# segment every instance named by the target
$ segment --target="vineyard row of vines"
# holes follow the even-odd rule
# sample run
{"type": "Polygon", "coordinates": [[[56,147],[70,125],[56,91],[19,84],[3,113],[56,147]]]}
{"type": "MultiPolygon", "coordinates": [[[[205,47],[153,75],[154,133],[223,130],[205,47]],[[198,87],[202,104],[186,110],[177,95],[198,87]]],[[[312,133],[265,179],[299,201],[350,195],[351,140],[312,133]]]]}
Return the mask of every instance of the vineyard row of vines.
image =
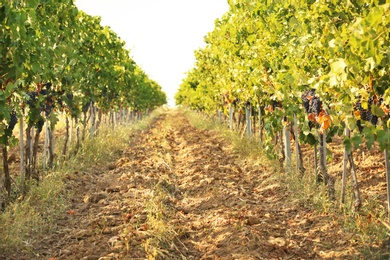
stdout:
{"type": "MultiPolygon", "coordinates": [[[[72,123],[77,126],[77,146],[81,145],[80,140],[85,138],[85,131],[88,121],[91,127],[91,135],[96,134],[102,119],[110,116],[110,120],[115,124],[115,118],[129,118],[137,113],[145,112],[167,103],[167,98],[158,83],[154,81],[134,62],[124,42],[108,27],[100,26],[101,18],[88,15],[77,8],[71,0],[5,0],[0,3],[0,140],[3,154],[3,171],[0,176],[0,210],[9,202],[12,191],[11,178],[8,165],[8,149],[20,143],[20,185],[18,189],[23,193],[27,192],[31,178],[39,179],[36,156],[41,132],[45,130],[45,148],[48,147],[47,155],[43,167],[49,167],[53,165],[54,130],[61,117],[66,119],[66,141],[68,141],[72,123]],[[20,136],[15,136],[14,128],[19,121],[20,136]],[[80,125],[83,125],[83,134],[80,138],[80,125]]],[[[65,141],[63,154],[66,154],[67,146],[65,141]]]]}
{"type": "MultiPolygon", "coordinates": [[[[182,83],[175,97],[177,103],[212,114],[222,110],[232,128],[232,119],[235,112],[246,118],[246,127],[250,134],[250,121],[258,118],[260,128],[259,137],[266,153],[274,158],[279,155],[274,142],[290,135],[286,131],[291,132],[296,141],[296,149],[299,155],[300,143],[305,143],[314,146],[314,155],[319,154],[319,178],[326,183],[330,197],[334,199],[334,178],[327,173],[327,143],[332,142],[332,137],[342,136],[345,149],[342,196],[345,196],[345,183],[347,164],[350,164],[354,184],[355,206],[360,207],[360,199],[356,169],[352,154],[353,150],[365,145],[370,149],[375,142],[383,152],[387,174],[388,204],[390,221],[390,168],[388,151],[390,147],[390,68],[390,4],[383,0],[362,1],[358,0],[269,0],[265,1],[229,0],[230,10],[220,19],[216,20],[214,30],[205,37],[206,46],[195,53],[196,63],[182,83]]],[[[298,171],[304,170],[299,163],[302,159],[297,156],[298,171]]],[[[290,159],[288,152],[283,152],[288,166],[290,159]]],[[[284,144],[289,147],[290,141],[286,138],[284,144]]]]}

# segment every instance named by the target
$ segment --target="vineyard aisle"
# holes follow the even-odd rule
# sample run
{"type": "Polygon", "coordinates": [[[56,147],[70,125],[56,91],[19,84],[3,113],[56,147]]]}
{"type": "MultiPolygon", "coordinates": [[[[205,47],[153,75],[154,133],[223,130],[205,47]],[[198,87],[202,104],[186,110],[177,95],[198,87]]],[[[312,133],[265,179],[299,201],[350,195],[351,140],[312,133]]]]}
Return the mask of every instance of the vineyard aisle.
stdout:
{"type": "Polygon", "coordinates": [[[170,110],[158,117],[148,130],[133,134],[128,149],[124,150],[116,163],[107,163],[107,167],[92,173],[76,173],[69,178],[69,188],[76,190],[72,205],[58,222],[58,231],[41,242],[34,250],[37,259],[143,259],[147,258],[182,259],[303,259],[326,258],[353,258],[360,254],[353,235],[345,232],[334,217],[325,214],[319,215],[306,206],[292,200],[287,191],[275,181],[271,170],[257,162],[240,159],[226,142],[213,131],[195,129],[179,110],[170,110]]]}

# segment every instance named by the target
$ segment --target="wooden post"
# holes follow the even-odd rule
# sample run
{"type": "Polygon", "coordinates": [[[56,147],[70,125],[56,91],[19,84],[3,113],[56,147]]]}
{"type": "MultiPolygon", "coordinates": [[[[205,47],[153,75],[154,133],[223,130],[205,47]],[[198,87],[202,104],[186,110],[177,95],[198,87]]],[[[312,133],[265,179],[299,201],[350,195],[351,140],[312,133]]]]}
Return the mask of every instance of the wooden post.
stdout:
{"type": "Polygon", "coordinates": [[[320,132],[319,136],[320,148],[320,159],[319,157],[320,163],[320,168],[322,176],[325,185],[327,182],[327,172],[326,157],[327,153],[326,144],[326,140],[325,131],[322,135],[320,132]]]}
{"type": "Polygon", "coordinates": [[[351,152],[348,156],[350,164],[351,170],[351,174],[353,182],[354,197],[355,197],[354,209],[356,210],[361,206],[362,202],[359,189],[358,183],[356,166],[353,160],[353,157],[351,152]]]}
{"type": "MultiPolygon", "coordinates": [[[[24,120],[22,116],[21,115],[19,122],[20,131],[19,140],[20,159],[20,169],[21,187],[21,191],[24,195],[25,191],[25,168],[24,149],[24,120]]],[[[1,203],[0,206],[1,208],[1,203]]]]}
{"type": "Polygon", "coordinates": [[[94,104],[91,101],[90,108],[91,125],[90,128],[90,138],[92,139],[94,138],[96,122],[96,112],[94,104]]]}
{"type": "Polygon", "coordinates": [[[259,124],[258,122],[259,128],[259,140],[261,145],[262,141],[262,120],[261,122],[262,118],[261,106],[257,107],[259,108],[259,114],[258,112],[259,120],[259,124]]]}
{"type": "Polygon", "coordinates": [[[230,104],[229,111],[229,126],[230,130],[233,130],[233,108],[230,104]]]}
{"type": "Polygon", "coordinates": [[[30,165],[30,169],[32,169],[33,155],[33,146],[34,136],[35,128],[33,125],[31,128],[31,139],[29,144],[30,148],[30,155],[29,153],[30,159],[29,157],[30,165]]]}
{"type": "Polygon", "coordinates": [[[314,163],[313,161],[314,165],[315,178],[315,182],[317,185],[319,181],[318,178],[318,165],[317,150],[317,145],[315,142],[314,147],[314,163]]]}
{"type": "Polygon", "coordinates": [[[389,156],[388,149],[387,146],[384,152],[385,161],[386,171],[387,188],[387,192],[388,210],[388,214],[389,222],[390,224],[390,169],[389,156]]]}
{"type": "Polygon", "coordinates": [[[287,171],[291,171],[291,154],[290,137],[290,133],[287,126],[285,126],[283,127],[284,139],[284,147],[285,159],[286,167],[287,171]]]}
{"type": "Polygon", "coordinates": [[[295,151],[296,167],[296,171],[299,172],[301,167],[299,157],[299,150],[298,133],[298,126],[296,114],[294,114],[294,126],[295,144],[295,151]]]}
{"type": "Polygon", "coordinates": [[[49,123],[47,119],[47,117],[45,117],[45,134],[44,143],[43,162],[43,169],[46,170],[47,164],[48,145],[49,133],[49,123]]]}
{"type": "Polygon", "coordinates": [[[62,153],[62,155],[66,156],[67,149],[69,138],[69,120],[68,115],[65,114],[65,122],[66,124],[65,129],[66,133],[65,131],[65,137],[62,153]]]}
{"type": "Polygon", "coordinates": [[[246,117],[247,133],[248,139],[251,135],[251,110],[249,106],[249,108],[247,107],[244,109],[246,110],[245,113],[246,117]]]}
{"type": "Polygon", "coordinates": [[[69,138],[69,147],[71,146],[73,133],[74,126],[74,122],[73,117],[70,116],[70,123],[69,138]]]}
{"type": "MultiPolygon", "coordinates": [[[[347,167],[348,161],[348,152],[346,147],[344,147],[344,151],[343,166],[342,182],[341,197],[341,203],[344,204],[345,202],[346,184],[347,167]]],[[[347,126],[346,125],[345,132],[345,137],[349,137],[349,130],[347,126]]]]}

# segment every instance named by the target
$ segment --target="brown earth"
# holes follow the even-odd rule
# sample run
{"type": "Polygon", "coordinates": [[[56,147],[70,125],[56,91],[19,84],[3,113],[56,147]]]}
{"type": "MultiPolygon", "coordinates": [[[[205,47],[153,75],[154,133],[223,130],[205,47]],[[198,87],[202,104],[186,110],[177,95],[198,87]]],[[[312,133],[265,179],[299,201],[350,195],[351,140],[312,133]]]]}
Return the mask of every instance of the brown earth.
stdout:
{"type": "Polygon", "coordinates": [[[355,235],[344,230],[337,216],[317,213],[308,206],[293,199],[285,188],[276,181],[273,170],[259,162],[245,160],[234,153],[231,146],[222,139],[216,132],[194,128],[180,111],[172,110],[161,115],[148,130],[132,134],[131,143],[116,163],[107,164],[107,168],[87,173],[79,171],[68,177],[68,188],[76,191],[71,206],[57,222],[57,231],[41,241],[37,241],[33,253],[25,256],[10,257],[10,259],[155,259],[359,259],[362,246],[355,235]]]}

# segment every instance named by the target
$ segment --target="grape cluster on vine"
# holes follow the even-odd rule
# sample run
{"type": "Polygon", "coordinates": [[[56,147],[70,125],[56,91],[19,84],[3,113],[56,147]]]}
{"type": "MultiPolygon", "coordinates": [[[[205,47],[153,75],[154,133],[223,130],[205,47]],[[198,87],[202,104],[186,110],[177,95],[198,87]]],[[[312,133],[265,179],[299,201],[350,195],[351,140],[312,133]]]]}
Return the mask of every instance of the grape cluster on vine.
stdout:
{"type": "Polygon", "coordinates": [[[309,124],[309,128],[311,129],[316,126],[320,126],[320,133],[321,133],[325,130],[330,127],[331,123],[331,118],[328,113],[324,110],[322,101],[320,100],[319,96],[316,95],[315,89],[311,89],[306,91],[301,95],[301,98],[305,111],[308,116],[309,124]]]}
{"type": "Polygon", "coordinates": [[[12,131],[16,125],[18,121],[17,115],[15,110],[13,110],[10,114],[10,121],[9,121],[7,129],[11,130],[12,131]]]}
{"type": "Polygon", "coordinates": [[[241,100],[239,98],[235,98],[232,103],[233,106],[236,107],[241,103],[241,100]]]}
{"type": "Polygon", "coordinates": [[[379,107],[384,112],[385,116],[386,117],[390,117],[390,109],[384,104],[384,100],[383,97],[381,97],[373,96],[368,98],[367,103],[364,107],[362,102],[360,96],[357,101],[354,105],[354,109],[353,113],[357,120],[357,125],[360,132],[362,132],[363,128],[361,120],[362,121],[364,121],[369,122],[375,126],[378,124],[379,117],[378,116],[373,114],[372,111],[372,106],[375,105],[379,107]]]}
{"type": "Polygon", "coordinates": [[[301,97],[305,111],[308,115],[313,114],[316,116],[318,116],[322,110],[322,103],[319,97],[316,95],[315,90],[316,89],[310,89],[312,90],[305,91],[302,95],[301,97]]]}
{"type": "Polygon", "coordinates": [[[371,123],[375,126],[378,122],[378,117],[372,114],[371,109],[371,107],[374,102],[373,96],[368,99],[368,102],[367,109],[363,108],[362,103],[360,99],[355,103],[354,108],[354,114],[358,120],[366,121],[371,123]]]}
{"type": "Polygon", "coordinates": [[[61,97],[64,93],[63,91],[56,91],[56,90],[52,88],[52,84],[49,82],[47,83],[38,85],[38,88],[34,91],[28,92],[26,93],[28,97],[27,104],[30,108],[38,108],[41,110],[40,111],[44,112],[46,117],[48,117],[53,110],[54,108],[54,102],[56,99],[60,106],[62,106],[62,102],[61,97]],[[42,98],[40,100],[40,97],[44,97],[42,98]]]}

